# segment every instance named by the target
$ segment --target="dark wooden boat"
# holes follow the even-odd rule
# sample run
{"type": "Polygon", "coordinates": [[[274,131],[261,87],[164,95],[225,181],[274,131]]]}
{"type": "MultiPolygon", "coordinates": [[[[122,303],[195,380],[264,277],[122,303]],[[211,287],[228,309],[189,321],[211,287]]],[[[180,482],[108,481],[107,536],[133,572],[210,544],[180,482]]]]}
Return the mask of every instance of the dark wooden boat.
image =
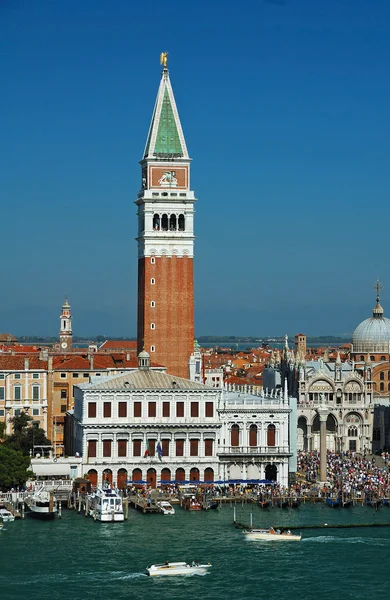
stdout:
{"type": "Polygon", "coordinates": [[[329,507],[334,508],[338,508],[341,506],[341,502],[339,498],[335,499],[328,497],[326,499],[326,503],[329,507]]]}
{"type": "Polygon", "coordinates": [[[288,508],[289,504],[288,500],[277,499],[277,505],[278,507],[283,509],[288,508]]]}
{"type": "Polygon", "coordinates": [[[375,509],[379,508],[381,504],[381,500],[366,499],[365,502],[366,506],[369,506],[375,509]]]}
{"type": "Polygon", "coordinates": [[[347,508],[351,507],[353,503],[352,500],[345,500],[341,502],[341,507],[343,508],[347,508]]]}
{"type": "Polygon", "coordinates": [[[384,499],[382,500],[383,506],[390,507],[390,501],[388,499],[384,499]]]}
{"type": "Polygon", "coordinates": [[[208,505],[207,506],[207,510],[212,509],[218,509],[219,505],[219,503],[215,501],[209,501],[208,505]]]}
{"type": "Polygon", "coordinates": [[[271,505],[271,501],[267,500],[258,500],[258,506],[263,509],[266,509],[270,507],[271,505]]]}
{"type": "Polygon", "coordinates": [[[293,508],[298,508],[300,506],[300,502],[297,500],[291,500],[290,503],[290,507],[293,508]]]}

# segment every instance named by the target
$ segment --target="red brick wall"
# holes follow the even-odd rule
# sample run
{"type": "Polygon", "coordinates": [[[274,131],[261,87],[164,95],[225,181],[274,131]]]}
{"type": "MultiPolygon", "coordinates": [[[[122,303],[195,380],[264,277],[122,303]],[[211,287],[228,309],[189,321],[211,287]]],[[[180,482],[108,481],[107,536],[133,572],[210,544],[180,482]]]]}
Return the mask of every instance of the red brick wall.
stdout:
{"type": "Polygon", "coordinates": [[[186,257],[179,258],[175,256],[171,257],[155,257],[155,264],[151,264],[151,257],[139,259],[138,272],[138,353],[144,348],[151,355],[151,361],[167,367],[168,373],[185,378],[189,378],[188,360],[193,351],[194,335],[193,259],[186,257]],[[151,352],[151,345],[155,345],[155,352],[151,352]],[[155,284],[151,285],[151,278],[155,278],[155,284]],[[155,308],[151,308],[151,301],[155,302],[155,308]],[[151,323],[155,323],[155,330],[151,329],[151,323]]]}

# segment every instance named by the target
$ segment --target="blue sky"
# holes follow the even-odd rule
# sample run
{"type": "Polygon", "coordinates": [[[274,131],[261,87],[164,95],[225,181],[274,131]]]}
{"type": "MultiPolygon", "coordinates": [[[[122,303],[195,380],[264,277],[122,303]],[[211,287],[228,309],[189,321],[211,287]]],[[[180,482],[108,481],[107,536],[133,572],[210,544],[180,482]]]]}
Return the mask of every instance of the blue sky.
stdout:
{"type": "Polygon", "coordinates": [[[95,0],[4,0],[0,2],[1,125],[0,162],[2,292],[0,302],[0,330],[20,334],[57,334],[63,295],[71,299],[74,334],[136,335],[136,208],[133,203],[140,185],[140,161],[160,78],[159,53],[168,50],[171,79],[189,151],[192,158],[192,184],[199,200],[196,207],[196,256],[195,269],[196,335],[272,335],[302,331],[308,334],[347,334],[370,313],[375,300],[371,286],[378,275],[384,283],[383,306],[390,315],[389,235],[390,41],[390,2],[386,0],[263,0],[182,2],[177,0],[135,2],[95,0]]]}

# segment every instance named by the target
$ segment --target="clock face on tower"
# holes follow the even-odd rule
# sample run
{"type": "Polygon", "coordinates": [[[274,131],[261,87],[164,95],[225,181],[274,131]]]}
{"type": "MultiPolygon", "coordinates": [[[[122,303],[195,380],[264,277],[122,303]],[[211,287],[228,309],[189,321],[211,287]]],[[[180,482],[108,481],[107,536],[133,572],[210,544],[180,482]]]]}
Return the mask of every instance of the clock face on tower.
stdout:
{"type": "Polygon", "coordinates": [[[65,349],[67,348],[67,342],[62,342],[61,345],[62,348],[65,349]]]}

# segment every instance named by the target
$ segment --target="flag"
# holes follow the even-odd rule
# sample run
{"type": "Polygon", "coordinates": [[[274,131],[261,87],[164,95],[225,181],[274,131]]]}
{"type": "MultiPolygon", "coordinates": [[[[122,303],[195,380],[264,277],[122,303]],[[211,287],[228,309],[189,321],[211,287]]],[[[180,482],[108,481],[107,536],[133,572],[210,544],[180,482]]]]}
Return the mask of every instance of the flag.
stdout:
{"type": "Polygon", "coordinates": [[[147,458],[145,457],[150,456],[150,452],[149,443],[147,439],[146,444],[146,448],[144,454],[144,458],[147,458]]]}
{"type": "Polygon", "coordinates": [[[158,457],[161,463],[162,459],[163,453],[162,447],[160,441],[158,441],[157,447],[157,451],[158,457]]]}

